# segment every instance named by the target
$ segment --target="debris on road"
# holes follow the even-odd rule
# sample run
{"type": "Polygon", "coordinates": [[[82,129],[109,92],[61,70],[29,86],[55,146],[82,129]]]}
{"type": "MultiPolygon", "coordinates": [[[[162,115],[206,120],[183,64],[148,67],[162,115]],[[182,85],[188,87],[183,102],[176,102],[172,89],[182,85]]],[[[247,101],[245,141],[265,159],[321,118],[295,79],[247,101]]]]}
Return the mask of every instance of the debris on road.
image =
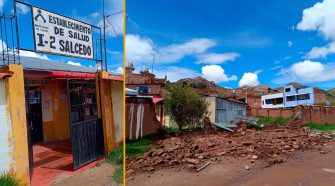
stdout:
{"type": "Polygon", "coordinates": [[[285,159],[289,157],[293,152],[311,149],[317,149],[321,154],[329,152],[325,148],[324,144],[334,140],[326,138],[322,132],[316,133],[301,127],[288,126],[290,127],[280,126],[277,128],[268,128],[264,130],[248,129],[245,125],[241,125],[237,128],[235,133],[221,132],[212,132],[208,133],[198,132],[192,132],[175,135],[168,135],[165,139],[157,140],[153,145],[159,147],[145,153],[141,157],[127,159],[127,170],[132,169],[136,172],[147,171],[149,166],[155,168],[155,170],[166,167],[175,167],[179,169],[188,169],[192,171],[197,171],[197,167],[208,162],[220,162],[224,157],[242,158],[248,160],[252,163],[263,160],[271,166],[278,163],[283,163],[285,159]]]}

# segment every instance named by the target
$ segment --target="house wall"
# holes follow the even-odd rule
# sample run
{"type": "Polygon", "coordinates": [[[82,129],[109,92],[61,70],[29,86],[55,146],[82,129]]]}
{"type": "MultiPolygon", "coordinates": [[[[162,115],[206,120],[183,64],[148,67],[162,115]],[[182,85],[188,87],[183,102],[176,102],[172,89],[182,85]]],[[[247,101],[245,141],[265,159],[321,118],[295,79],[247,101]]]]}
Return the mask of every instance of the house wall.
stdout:
{"type": "Polygon", "coordinates": [[[325,103],[326,101],[326,94],[324,92],[320,92],[314,91],[314,101],[315,103],[313,104],[321,104],[321,105],[325,103]]]}
{"type": "Polygon", "coordinates": [[[277,105],[270,104],[266,104],[266,101],[264,101],[268,99],[283,98],[283,93],[276,93],[278,94],[273,94],[265,95],[261,97],[262,107],[263,108],[283,108],[284,106],[284,102],[283,100],[283,104],[275,104],[277,105]]]}
{"type": "Polygon", "coordinates": [[[123,141],[123,126],[124,116],[123,118],[124,99],[123,82],[115,81],[111,81],[111,92],[112,100],[113,112],[114,120],[116,135],[116,142],[119,143],[123,141]]]}
{"type": "Polygon", "coordinates": [[[284,98],[285,107],[293,107],[299,105],[313,105],[315,103],[314,100],[314,89],[312,88],[304,88],[302,89],[298,89],[297,91],[294,89],[289,92],[284,92],[284,94],[285,100],[284,98]],[[295,96],[300,95],[302,94],[310,94],[310,99],[306,100],[297,100],[297,99],[294,101],[287,101],[287,97],[290,96],[295,96]]]}
{"type": "Polygon", "coordinates": [[[0,173],[5,172],[15,175],[18,180],[20,180],[22,185],[30,185],[29,161],[28,150],[27,124],[26,121],[25,94],[24,88],[23,67],[20,65],[12,64],[8,66],[8,70],[14,72],[13,76],[9,78],[4,80],[0,80],[0,150],[0,173]]]}
{"type": "Polygon", "coordinates": [[[61,140],[65,140],[70,138],[70,131],[69,114],[68,101],[67,84],[66,80],[50,80],[48,81],[43,81],[41,88],[42,111],[43,125],[43,129],[44,141],[61,140]]]}
{"type": "Polygon", "coordinates": [[[232,101],[227,100],[220,98],[216,98],[216,106],[215,119],[215,123],[226,124],[226,125],[235,124],[235,122],[236,118],[242,116],[246,116],[246,105],[237,103],[232,101]],[[218,113],[218,109],[221,110],[225,110],[225,114],[226,113],[224,117],[221,117],[218,113]],[[224,118],[224,121],[219,121],[219,117],[224,118]],[[240,112],[242,113],[239,113],[240,112]]]}
{"type": "Polygon", "coordinates": [[[208,116],[211,122],[213,123],[215,122],[216,106],[216,97],[206,97],[206,101],[208,102],[209,106],[208,108],[209,116],[208,116]]]}

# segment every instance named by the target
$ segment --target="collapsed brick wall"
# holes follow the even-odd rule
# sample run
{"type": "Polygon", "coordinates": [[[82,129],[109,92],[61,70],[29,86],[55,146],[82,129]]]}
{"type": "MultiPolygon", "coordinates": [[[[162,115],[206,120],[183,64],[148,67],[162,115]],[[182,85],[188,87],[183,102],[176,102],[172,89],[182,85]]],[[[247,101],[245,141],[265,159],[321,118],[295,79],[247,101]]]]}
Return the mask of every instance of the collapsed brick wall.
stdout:
{"type": "Polygon", "coordinates": [[[266,109],[254,108],[250,108],[246,111],[248,116],[261,117],[268,117],[273,118],[280,117],[285,118],[295,116],[300,113],[301,124],[316,123],[324,124],[327,123],[335,123],[335,107],[317,106],[299,106],[292,109],[266,109]]]}
{"type": "Polygon", "coordinates": [[[151,98],[128,97],[126,100],[126,138],[132,140],[140,139],[140,138],[153,134],[157,133],[161,127],[161,125],[159,121],[156,116],[155,109],[154,105],[151,99],[151,98]]]}

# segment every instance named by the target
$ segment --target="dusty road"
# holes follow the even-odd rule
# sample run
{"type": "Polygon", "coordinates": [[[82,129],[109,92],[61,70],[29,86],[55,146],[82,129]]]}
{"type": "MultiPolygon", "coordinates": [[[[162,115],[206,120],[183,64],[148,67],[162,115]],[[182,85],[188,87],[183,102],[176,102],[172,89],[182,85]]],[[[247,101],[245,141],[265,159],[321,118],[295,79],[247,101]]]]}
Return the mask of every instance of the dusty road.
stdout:
{"type": "Polygon", "coordinates": [[[297,151],[291,158],[283,160],[285,162],[281,164],[276,164],[270,167],[266,167],[266,162],[262,161],[258,161],[254,164],[250,165],[250,163],[242,159],[225,159],[218,163],[212,163],[209,167],[198,173],[192,172],[185,170],[175,169],[171,168],[161,169],[153,173],[144,172],[139,174],[131,175],[127,180],[127,185],[131,186],[135,185],[140,186],[162,185],[166,186],[207,185],[213,186],[232,185],[256,186],[263,185],[310,185],[335,186],[335,142],[329,142],[326,147],[330,151],[325,154],[320,154],[319,150],[297,151]],[[244,167],[245,163],[251,166],[251,170],[246,170],[244,167]]]}
{"type": "Polygon", "coordinates": [[[92,186],[120,186],[123,184],[118,184],[113,180],[112,175],[114,172],[115,168],[112,164],[104,162],[103,162],[98,166],[96,166],[89,169],[85,171],[75,175],[69,178],[64,179],[64,180],[57,181],[51,186],[81,186],[85,185],[92,186]]]}

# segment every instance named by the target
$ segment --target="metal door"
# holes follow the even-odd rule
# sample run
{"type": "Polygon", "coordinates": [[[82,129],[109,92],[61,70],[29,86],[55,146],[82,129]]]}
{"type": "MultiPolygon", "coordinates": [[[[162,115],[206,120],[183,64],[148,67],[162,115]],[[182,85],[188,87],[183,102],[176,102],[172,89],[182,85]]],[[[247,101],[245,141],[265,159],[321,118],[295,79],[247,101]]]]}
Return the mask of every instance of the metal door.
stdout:
{"type": "Polygon", "coordinates": [[[216,98],[216,118],[215,116],[216,121],[214,122],[221,124],[227,124],[227,111],[225,105],[226,107],[224,100],[219,98],[216,98]]]}
{"type": "Polygon", "coordinates": [[[98,118],[97,110],[95,82],[93,80],[89,81],[81,80],[67,80],[68,88],[68,95],[70,115],[70,125],[72,146],[73,160],[73,164],[75,170],[103,156],[104,152],[103,129],[102,124],[102,120],[98,118]]]}

